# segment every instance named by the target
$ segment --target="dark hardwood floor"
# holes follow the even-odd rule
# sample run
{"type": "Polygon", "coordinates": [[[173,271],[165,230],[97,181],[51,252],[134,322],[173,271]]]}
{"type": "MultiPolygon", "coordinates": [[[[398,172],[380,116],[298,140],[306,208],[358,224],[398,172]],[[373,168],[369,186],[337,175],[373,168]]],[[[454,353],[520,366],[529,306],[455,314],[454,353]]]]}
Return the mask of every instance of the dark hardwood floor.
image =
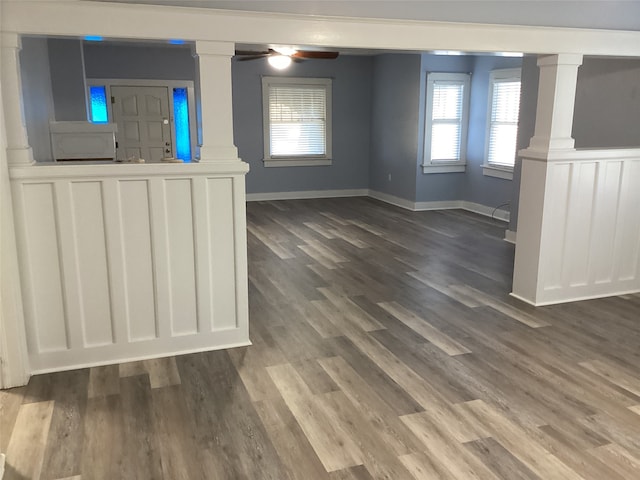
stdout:
{"type": "Polygon", "coordinates": [[[5,480],[24,479],[275,479],[325,480],[372,479],[559,479],[629,480],[640,478],[640,294],[535,309],[509,297],[514,248],[502,240],[505,225],[464,211],[408,212],[368,198],[248,203],[251,347],[37,376],[26,387],[0,392],[0,451],[8,452],[5,480]]]}

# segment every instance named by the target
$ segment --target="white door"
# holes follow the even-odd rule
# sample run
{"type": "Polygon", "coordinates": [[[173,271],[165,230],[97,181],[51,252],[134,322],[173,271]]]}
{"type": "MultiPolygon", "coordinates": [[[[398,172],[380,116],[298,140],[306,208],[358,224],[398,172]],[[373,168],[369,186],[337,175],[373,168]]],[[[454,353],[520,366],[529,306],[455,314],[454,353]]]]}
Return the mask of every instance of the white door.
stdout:
{"type": "Polygon", "coordinates": [[[171,139],[171,129],[168,87],[130,86],[112,86],[111,90],[113,113],[113,117],[118,129],[116,136],[117,146],[116,155],[118,160],[125,160],[131,158],[140,158],[148,162],[158,162],[167,157],[173,157],[173,147],[171,139]]]}

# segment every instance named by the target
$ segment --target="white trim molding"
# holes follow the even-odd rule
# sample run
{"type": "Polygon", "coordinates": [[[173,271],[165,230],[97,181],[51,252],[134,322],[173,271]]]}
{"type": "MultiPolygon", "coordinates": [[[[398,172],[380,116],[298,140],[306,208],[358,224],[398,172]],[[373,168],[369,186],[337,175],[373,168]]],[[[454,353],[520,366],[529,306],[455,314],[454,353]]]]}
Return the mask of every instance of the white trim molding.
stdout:
{"type": "Polygon", "coordinates": [[[509,211],[463,200],[439,201],[416,202],[392,195],[373,190],[369,190],[369,197],[409,210],[414,211],[447,210],[445,209],[460,209],[472,212],[498,220],[508,222],[510,217],[509,211]]]}
{"type": "Polygon", "coordinates": [[[303,191],[281,192],[251,193],[246,195],[247,201],[264,201],[283,200],[306,199],[336,198],[347,197],[358,197],[367,196],[369,191],[368,189],[347,189],[343,190],[311,190],[303,191]]]}
{"type": "Polygon", "coordinates": [[[382,201],[386,203],[400,207],[412,211],[416,211],[416,203],[410,200],[406,199],[382,192],[377,191],[369,189],[367,195],[372,198],[382,201]]]}
{"type": "Polygon", "coordinates": [[[506,230],[505,231],[505,235],[504,240],[515,245],[517,240],[517,231],[513,231],[513,230],[508,229],[506,230]]]}
{"type": "Polygon", "coordinates": [[[502,179],[509,180],[513,180],[513,168],[503,168],[488,164],[484,164],[482,167],[484,176],[489,176],[502,179]]]}

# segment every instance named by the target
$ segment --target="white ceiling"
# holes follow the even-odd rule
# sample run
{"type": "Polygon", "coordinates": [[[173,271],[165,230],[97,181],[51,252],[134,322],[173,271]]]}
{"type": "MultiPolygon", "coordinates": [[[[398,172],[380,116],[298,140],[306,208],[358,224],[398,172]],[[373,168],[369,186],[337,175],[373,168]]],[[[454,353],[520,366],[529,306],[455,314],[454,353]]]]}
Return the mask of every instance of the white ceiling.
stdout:
{"type": "Polygon", "coordinates": [[[499,24],[607,29],[640,31],[640,0],[557,0],[553,1],[541,0],[396,0],[93,0],[126,3],[139,3],[265,12],[287,13],[311,15],[423,20],[499,24]]]}

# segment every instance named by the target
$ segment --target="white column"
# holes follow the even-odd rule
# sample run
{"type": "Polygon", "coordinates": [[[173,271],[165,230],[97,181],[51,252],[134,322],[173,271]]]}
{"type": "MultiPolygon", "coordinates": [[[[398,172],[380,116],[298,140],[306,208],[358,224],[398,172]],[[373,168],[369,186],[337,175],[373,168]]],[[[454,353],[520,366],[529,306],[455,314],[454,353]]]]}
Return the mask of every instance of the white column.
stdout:
{"type": "Polygon", "coordinates": [[[25,123],[25,121],[19,55],[21,44],[19,35],[15,33],[2,32],[1,52],[2,76],[2,91],[4,102],[4,113],[6,122],[7,158],[10,165],[28,165],[33,163],[33,153],[29,145],[25,123]]]}
{"type": "Polygon", "coordinates": [[[559,184],[553,182],[550,173],[550,167],[553,158],[574,151],[574,140],[571,136],[573,120],[578,67],[582,64],[582,55],[570,54],[539,56],[538,63],[540,70],[535,129],[529,148],[518,152],[522,159],[522,171],[520,193],[516,250],[513,280],[513,295],[531,304],[539,304],[543,302],[543,272],[552,255],[549,243],[553,238],[550,231],[543,231],[553,214],[554,208],[565,208],[561,205],[553,205],[550,199],[554,198],[553,191],[559,184]]]}
{"type": "MultiPolygon", "coordinates": [[[[5,66],[3,61],[0,65],[0,219],[0,389],[23,385],[27,384],[29,377],[29,371],[27,359],[23,307],[21,296],[20,279],[18,265],[12,201],[7,160],[7,144],[5,115],[4,115],[6,103],[3,95],[5,83],[5,66]]],[[[4,48],[5,34],[2,34],[1,43],[4,48]]]]}
{"type": "Polygon", "coordinates": [[[572,129],[578,67],[582,64],[582,55],[574,54],[561,54],[540,56],[537,63],[540,70],[537,110],[534,136],[531,140],[529,149],[541,152],[552,150],[574,149],[574,140],[571,136],[572,129]]]}
{"type": "Polygon", "coordinates": [[[199,77],[201,110],[202,144],[200,151],[200,162],[240,160],[233,139],[232,84],[231,59],[235,52],[235,44],[227,42],[196,41],[196,52],[199,64],[199,77]]]}

